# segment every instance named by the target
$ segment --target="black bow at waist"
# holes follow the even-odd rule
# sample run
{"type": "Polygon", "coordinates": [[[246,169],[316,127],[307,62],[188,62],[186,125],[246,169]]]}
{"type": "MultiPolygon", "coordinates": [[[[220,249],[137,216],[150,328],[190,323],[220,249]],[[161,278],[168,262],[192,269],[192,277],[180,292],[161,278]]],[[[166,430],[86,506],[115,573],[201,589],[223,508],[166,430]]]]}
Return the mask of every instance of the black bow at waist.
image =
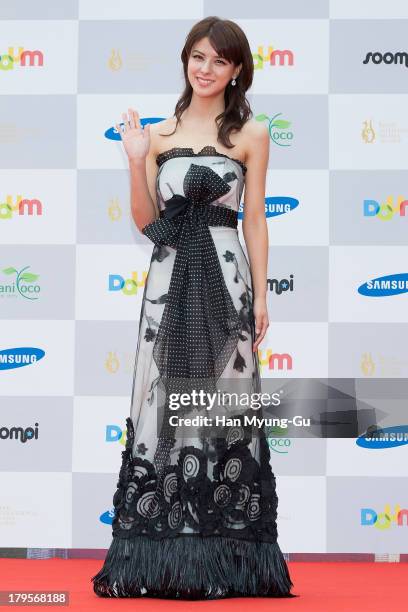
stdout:
{"type": "Polygon", "coordinates": [[[165,208],[161,213],[162,216],[167,219],[172,219],[177,216],[187,214],[189,210],[193,210],[194,205],[191,199],[186,197],[179,194],[174,194],[170,199],[166,201],[165,208]]]}
{"type": "Polygon", "coordinates": [[[177,248],[180,241],[182,228],[189,224],[189,234],[199,234],[200,225],[221,225],[236,228],[238,216],[236,211],[214,204],[217,199],[229,192],[231,188],[229,184],[221,178],[210,167],[191,164],[189,169],[185,176],[183,186],[185,195],[173,194],[171,198],[165,201],[165,208],[160,213],[160,218],[146,226],[141,231],[157,245],[167,245],[177,248]]]}

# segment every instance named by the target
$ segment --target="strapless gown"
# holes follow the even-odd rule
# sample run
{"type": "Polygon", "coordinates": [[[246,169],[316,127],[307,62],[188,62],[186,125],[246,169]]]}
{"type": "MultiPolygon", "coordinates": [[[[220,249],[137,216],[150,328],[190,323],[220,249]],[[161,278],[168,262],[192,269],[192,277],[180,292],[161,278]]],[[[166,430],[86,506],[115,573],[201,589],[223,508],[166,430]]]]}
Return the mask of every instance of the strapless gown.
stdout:
{"type": "Polygon", "coordinates": [[[247,169],[243,162],[220,153],[211,145],[196,153],[190,148],[173,148],[157,156],[158,172],[156,186],[160,217],[143,228],[143,232],[154,244],[142,301],[129,417],[126,422],[126,443],[113,504],[112,541],[102,568],[92,579],[95,593],[102,597],[151,597],[185,599],[211,599],[248,596],[293,597],[288,568],[277,541],[277,498],[275,478],[270,465],[270,453],[264,429],[248,424],[245,415],[262,417],[261,410],[220,399],[222,392],[239,393],[241,398],[261,392],[258,354],[252,350],[255,333],[252,282],[249,264],[238,237],[237,219],[247,169]],[[200,390],[217,398],[213,406],[190,399],[200,390]],[[173,402],[186,392],[190,401],[173,402]]]}

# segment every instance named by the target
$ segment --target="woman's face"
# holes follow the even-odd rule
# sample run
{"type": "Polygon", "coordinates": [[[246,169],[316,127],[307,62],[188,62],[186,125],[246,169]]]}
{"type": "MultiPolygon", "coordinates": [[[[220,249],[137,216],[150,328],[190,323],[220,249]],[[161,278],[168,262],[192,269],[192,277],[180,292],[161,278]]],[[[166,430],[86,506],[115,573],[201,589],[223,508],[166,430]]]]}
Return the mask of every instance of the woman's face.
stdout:
{"type": "Polygon", "coordinates": [[[193,45],[188,64],[188,77],[194,92],[200,96],[213,96],[223,91],[230,81],[238,75],[240,69],[231,62],[223,58],[217,56],[217,53],[211,45],[207,37],[205,37],[193,45]]]}

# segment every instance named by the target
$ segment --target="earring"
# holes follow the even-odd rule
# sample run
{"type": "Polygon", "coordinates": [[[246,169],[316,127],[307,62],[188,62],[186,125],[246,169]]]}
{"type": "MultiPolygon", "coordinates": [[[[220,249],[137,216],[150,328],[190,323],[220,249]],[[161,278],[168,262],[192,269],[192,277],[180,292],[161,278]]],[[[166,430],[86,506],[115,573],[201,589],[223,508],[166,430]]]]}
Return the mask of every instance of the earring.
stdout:
{"type": "Polygon", "coordinates": [[[236,85],[236,81],[235,78],[231,81],[231,85],[234,86],[236,85]]]}

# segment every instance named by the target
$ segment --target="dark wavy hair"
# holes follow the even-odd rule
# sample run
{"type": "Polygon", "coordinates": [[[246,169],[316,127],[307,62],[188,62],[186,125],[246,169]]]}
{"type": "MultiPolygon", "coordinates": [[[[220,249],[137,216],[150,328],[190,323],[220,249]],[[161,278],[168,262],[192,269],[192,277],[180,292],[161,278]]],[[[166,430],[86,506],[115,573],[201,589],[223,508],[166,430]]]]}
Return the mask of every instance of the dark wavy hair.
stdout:
{"type": "Polygon", "coordinates": [[[226,86],[224,94],[225,106],[224,112],[218,115],[215,120],[218,127],[218,141],[228,148],[233,148],[229,138],[231,131],[235,130],[239,131],[253,114],[245,94],[252,84],[254,69],[252,53],[246,36],[240,27],[234,22],[230,20],[224,20],[216,16],[208,16],[195,24],[188,34],[181,55],[183,66],[185,82],[185,88],[175,107],[176,127],[170,134],[160,134],[164,136],[172,136],[177,129],[183,112],[187,109],[191,102],[193,90],[188,78],[187,68],[191,50],[196,43],[206,36],[219,56],[231,62],[236,66],[242,64],[241,70],[236,80],[236,85],[232,87],[231,82],[226,86]]]}

